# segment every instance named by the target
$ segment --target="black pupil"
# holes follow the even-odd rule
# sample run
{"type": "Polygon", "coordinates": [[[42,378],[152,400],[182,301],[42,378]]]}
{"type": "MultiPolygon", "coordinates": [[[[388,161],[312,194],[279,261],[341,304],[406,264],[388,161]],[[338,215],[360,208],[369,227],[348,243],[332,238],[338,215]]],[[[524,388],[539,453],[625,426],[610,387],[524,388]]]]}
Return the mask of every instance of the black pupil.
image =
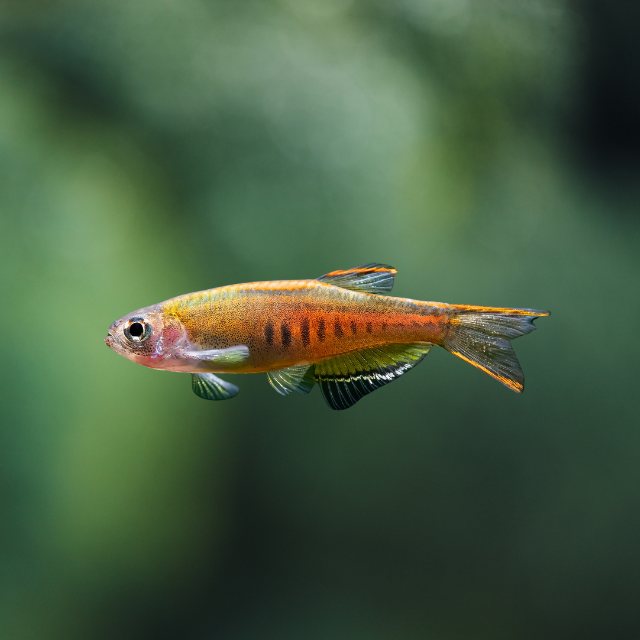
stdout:
{"type": "Polygon", "coordinates": [[[142,336],[144,332],[144,328],[142,324],[138,322],[134,322],[129,328],[129,332],[132,337],[138,337],[142,336]]]}

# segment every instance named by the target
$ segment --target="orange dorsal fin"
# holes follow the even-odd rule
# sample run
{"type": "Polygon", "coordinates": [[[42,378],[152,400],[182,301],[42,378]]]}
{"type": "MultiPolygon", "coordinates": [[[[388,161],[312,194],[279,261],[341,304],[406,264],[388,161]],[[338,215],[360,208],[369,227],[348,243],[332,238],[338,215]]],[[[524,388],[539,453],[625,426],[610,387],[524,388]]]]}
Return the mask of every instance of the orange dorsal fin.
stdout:
{"type": "Polygon", "coordinates": [[[389,293],[392,289],[397,271],[396,269],[388,265],[373,263],[370,263],[346,270],[339,270],[328,273],[316,279],[329,284],[354,291],[366,293],[380,294],[389,293]]]}

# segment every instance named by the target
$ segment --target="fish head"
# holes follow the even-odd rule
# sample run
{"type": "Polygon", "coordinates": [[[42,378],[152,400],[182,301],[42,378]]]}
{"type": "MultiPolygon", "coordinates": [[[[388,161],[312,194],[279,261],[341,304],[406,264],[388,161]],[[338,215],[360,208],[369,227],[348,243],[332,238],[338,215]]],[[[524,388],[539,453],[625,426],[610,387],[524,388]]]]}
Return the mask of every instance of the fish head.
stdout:
{"type": "Polygon", "coordinates": [[[186,331],[181,322],[174,316],[162,312],[159,305],[149,307],[137,310],[112,323],[104,340],[106,345],[114,351],[127,359],[151,368],[166,368],[167,361],[172,359],[186,339],[186,331]]]}

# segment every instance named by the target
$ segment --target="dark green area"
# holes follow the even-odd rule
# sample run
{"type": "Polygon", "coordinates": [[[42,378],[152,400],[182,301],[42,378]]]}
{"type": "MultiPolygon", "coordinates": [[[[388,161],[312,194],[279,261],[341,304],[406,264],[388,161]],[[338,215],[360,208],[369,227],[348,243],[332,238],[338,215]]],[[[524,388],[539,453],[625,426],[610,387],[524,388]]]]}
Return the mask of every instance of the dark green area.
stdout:
{"type": "Polygon", "coordinates": [[[640,182],[638,2],[569,3],[564,0],[283,0],[270,2],[183,0],[23,0],[0,2],[0,434],[0,636],[3,640],[202,639],[548,640],[640,637],[640,414],[636,402],[639,377],[640,182]],[[242,391],[230,402],[204,402],[192,393],[190,376],[147,370],[113,354],[102,342],[110,322],[135,309],[187,292],[244,281],[311,277],[373,261],[398,267],[395,295],[444,302],[551,309],[536,332],[514,342],[528,382],[522,397],[436,347],[416,369],[343,412],[330,412],[319,394],[278,396],[262,376],[229,377],[242,391]]]}

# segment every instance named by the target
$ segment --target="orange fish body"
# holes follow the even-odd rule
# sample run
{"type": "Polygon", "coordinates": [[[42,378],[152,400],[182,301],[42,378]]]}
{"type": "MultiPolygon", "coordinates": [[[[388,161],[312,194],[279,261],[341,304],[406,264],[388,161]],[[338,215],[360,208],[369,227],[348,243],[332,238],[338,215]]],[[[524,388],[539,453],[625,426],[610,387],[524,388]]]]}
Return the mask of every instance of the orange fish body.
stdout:
{"type": "Polygon", "coordinates": [[[208,399],[223,399],[237,394],[236,386],[221,380],[212,373],[268,373],[270,383],[283,395],[291,391],[308,393],[317,381],[331,408],[345,409],[367,394],[394,379],[419,363],[433,345],[438,345],[480,368],[516,392],[523,389],[523,376],[508,340],[535,329],[532,320],[549,312],[526,309],[514,309],[442,304],[379,295],[390,291],[397,270],[385,265],[371,264],[344,271],[332,272],[315,280],[261,282],[228,286],[180,296],[125,316],[113,324],[105,341],[111,348],[134,361],[153,368],[193,373],[193,391],[208,399]]]}
{"type": "MultiPolygon", "coordinates": [[[[447,327],[447,305],[435,306],[423,302],[351,291],[313,280],[264,282],[228,286],[178,297],[164,303],[162,309],[166,313],[175,315],[186,329],[190,340],[204,349],[225,349],[237,344],[249,346],[249,357],[232,370],[238,373],[255,373],[284,368],[302,362],[316,362],[341,354],[391,343],[405,344],[419,342],[437,344],[447,327]]],[[[221,373],[228,369],[213,362],[208,370],[221,373]]]]}

